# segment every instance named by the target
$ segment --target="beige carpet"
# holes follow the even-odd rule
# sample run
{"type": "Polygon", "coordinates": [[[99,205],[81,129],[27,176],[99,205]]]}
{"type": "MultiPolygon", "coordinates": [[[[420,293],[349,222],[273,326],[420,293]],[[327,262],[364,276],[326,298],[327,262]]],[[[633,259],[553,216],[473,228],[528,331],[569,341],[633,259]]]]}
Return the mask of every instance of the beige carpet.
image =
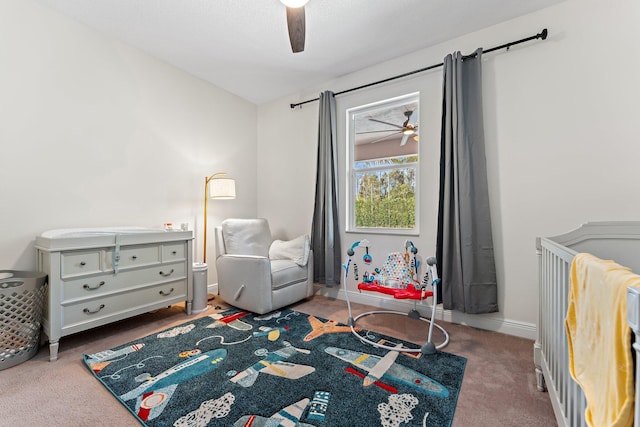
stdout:
{"type": "MultiPolygon", "coordinates": [[[[34,358],[17,366],[0,371],[0,426],[137,426],[136,420],[87,370],[82,361],[82,353],[92,353],[114,347],[188,320],[181,304],[172,307],[60,339],[59,361],[49,362],[48,346],[42,347],[34,358]]],[[[442,350],[468,358],[462,386],[453,422],[453,427],[557,426],[547,393],[537,392],[534,373],[532,341],[454,324],[442,323],[451,335],[450,344],[442,350]]],[[[421,344],[426,340],[428,324],[398,315],[375,315],[362,318],[358,325],[392,336],[421,344]]],[[[345,302],[317,296],[292,307],[299,311],[343,322],[347,322],[348,312],[345,302]]],[[[372,308],[353,303],[354,316],[372,308]]],[[[209,302],[223,309],[227,307],[216,298],[209,302]]],[[[197,317],[214,313],[213,307],[197,317]]],[[[436,344],[441,337],[435,336],[436,344]]]]}

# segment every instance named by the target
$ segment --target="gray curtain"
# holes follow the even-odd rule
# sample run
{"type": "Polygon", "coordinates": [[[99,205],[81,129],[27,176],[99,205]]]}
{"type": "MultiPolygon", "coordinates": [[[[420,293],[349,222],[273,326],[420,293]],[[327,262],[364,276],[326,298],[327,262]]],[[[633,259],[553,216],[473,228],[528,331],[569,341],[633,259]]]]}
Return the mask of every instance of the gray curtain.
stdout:
{"type": "Polygon", "coordinates": [[[336,136],[336,106],[334,92],[326,91],[319,96],[319,118],[316,186],[313,219],[311,237],[311,246],[313,250],[314,266],[314,282],[331,286],[340,284],[342,268],[341,263],[341,251],[338,209],[337,175],[336,136]]]}
{"type": "Polygon", "coordinates": [[[443,105],[441,138],[440,191],[436,255],[442,282],[442,300],[444,308],[473,314],[497,312],[497,288],[487,178],[482,106],[481,73],[482,50],[478,49],[474,55],[463,58],[460,52],[447,56],[444,61],[443,105]]]}

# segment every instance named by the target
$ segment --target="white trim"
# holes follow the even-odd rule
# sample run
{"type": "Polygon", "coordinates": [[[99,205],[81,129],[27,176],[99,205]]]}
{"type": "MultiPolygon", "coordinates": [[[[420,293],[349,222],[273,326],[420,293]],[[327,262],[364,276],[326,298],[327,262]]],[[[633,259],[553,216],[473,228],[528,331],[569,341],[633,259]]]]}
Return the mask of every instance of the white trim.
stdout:
{"type": "MultiPolygon", "coordinates": [[[[436,309],[436,319],[486,330],[533,340],[537,339],[537,328],[535,324],[513,320],[493,317],[489,315],[471,315],[443,309],[440,305],[436,309]]],[[[397,300],[369,292],[364,293],[349,291],[349,301],[356,303],[364,304],[382,309],[398,311],[408,311],[414,308],[414,303],[407,300],[397,300]]],[[[315,285],[315,294],[347,301],[343,288],[315,285]]],[[[427,316],[430,304],[418,303],[416,307],[421,314],[427,316]]],[[[349,319],[332,319],[345,323],[349,319]]]]}

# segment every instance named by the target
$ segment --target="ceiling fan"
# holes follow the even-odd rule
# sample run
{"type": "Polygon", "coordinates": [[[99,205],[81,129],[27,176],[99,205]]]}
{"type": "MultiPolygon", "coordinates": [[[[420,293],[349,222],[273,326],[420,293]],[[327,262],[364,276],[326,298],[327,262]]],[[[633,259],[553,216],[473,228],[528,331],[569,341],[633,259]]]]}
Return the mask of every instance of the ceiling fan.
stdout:
{"type": "Polygon", "coordinates": [[[304,7],[308,0],[280,0],[286,7],[287,24],[290,42],[293,53],[296,53],[304,51],[306,26],[305,13],[304,7]]]}
{"type": "Polygon", "coordinates": [[[366,132],[361,133],[368,133],[393,132],[393,133],[372,141],[370,143],[378,142],[395,136],[400,134],[404,134],[400,144],[402,147],[407,143],[408,137],[413,136],[414,141],[418,141],[418,125],[416,124],[417,114],[414,115],[415,110],[409,110],[404,112],[406,119],[402,125],[399,125],[369,117],[369,120],[391,126],[396,129],[386,130],[382,130],[366,132]]]}

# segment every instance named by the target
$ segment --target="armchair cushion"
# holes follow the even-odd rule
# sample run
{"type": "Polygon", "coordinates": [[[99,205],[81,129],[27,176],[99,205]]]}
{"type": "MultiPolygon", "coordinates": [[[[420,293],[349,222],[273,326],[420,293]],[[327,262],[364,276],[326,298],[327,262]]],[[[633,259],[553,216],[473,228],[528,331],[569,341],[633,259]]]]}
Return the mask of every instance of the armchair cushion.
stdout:
{"type": "Polygon", "coordinates": [[[297,283],[306,282],[308,278],[308,272],[306,267],[302,267],[290,260],[271,260],[271,272],[272,290],[280,289],[297,283]]]}
{"type": "Polygon", "coordinates": [[[310,246],[308,236],[302,235],[290,241],[274,240],[269,249],[269,258],[272,260],[290,260],[301,266],[305,266],[308,261],[310,246]]]}
{"type": "Polygon", "coordinates": [[[228,254],[247,255],[251,255],[269,257],[269,249],[272,238],[268,223],[266,219],[226,219],[221,224],[225,247],[228,254]]]}

